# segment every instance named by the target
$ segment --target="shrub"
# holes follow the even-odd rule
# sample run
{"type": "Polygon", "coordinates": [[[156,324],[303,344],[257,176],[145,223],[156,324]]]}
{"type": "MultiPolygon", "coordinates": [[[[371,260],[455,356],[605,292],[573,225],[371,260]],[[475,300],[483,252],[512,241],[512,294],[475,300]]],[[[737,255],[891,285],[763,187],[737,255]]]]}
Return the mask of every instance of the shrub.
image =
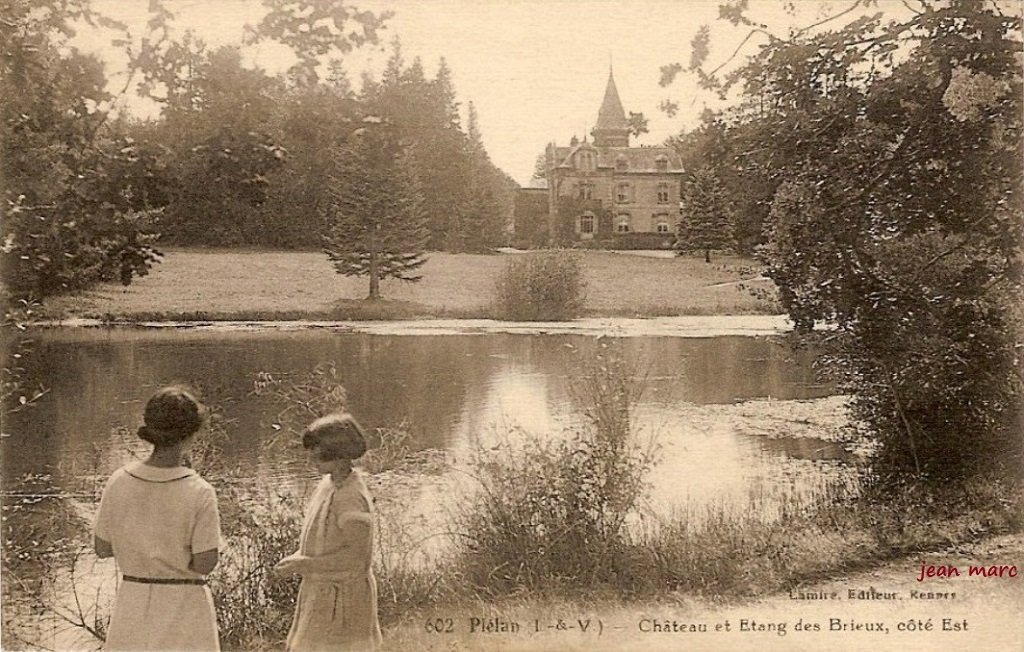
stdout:
{"type": "Polygon", "coordinates": [[[584,424],[570,429],[562,439],[531,437],[519,432],[494,447],[478,450],[472,462],[480,489],[464,502],[466,508],[454,516],[456,529],[463,537],[458,562],[467,583],[479,592],[497,594],[550,588],[553,582],[579,586],[612,583],[621,572],[629,545],[627,522],[644,490],[644,479],[651,463],[651,451],[636,444],[630,425],[630,412],[640,394],[641,382],[615,352],[607,356],[605,346],[600,357],[576,376],[574,395],[586,401],[584,424]]]}
{"type": "Polygon", "coordinates": [[[498,280],[496,290],[496,311],[500,318],[531,321],[553,321],[577,318],[581,313],[585,296],[585,282],[583,277],[582,260],[579,254],[563,250],[554,250],[515,256],[509,260],[498,280]]]}
{"type": "Polygon", "coordinates": [[[231,500],[245,499],[248,504],[223,521],[224,534],[231,544],[228,553],[224,555],[211,579],[211,588],[214,595],[221,643],[225,649],[245,650],[275,648],[284,641],[291,623],[299,582],[298,577],[278,578],[271,573],[278,560],[296,551],[303,507],[301,501],[277,494],[258,497],[234,494],[231,500]]]}

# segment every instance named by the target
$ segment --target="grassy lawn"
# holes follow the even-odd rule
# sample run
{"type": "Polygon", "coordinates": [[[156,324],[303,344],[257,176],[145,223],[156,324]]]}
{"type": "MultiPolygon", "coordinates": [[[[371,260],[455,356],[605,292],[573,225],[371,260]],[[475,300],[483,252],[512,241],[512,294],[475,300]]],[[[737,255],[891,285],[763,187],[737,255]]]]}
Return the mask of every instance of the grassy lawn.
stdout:
{"type": "MultiPolygon", "coordinates": [[[[399,319],[422,317],[489,317],[494,284],[510,254],[490,255],[434,253],[422,269],[423,280],[415,284],[391,280],[382,282],[383,301],[367,302],[368,280],[337,275],[324,255],[318,252],[167,249],[163,263],[127,288],[111,283],[74,296],[48,299],[44,312],[54,317],[77,317],[143,319],[399,319]]],[[[701,258],[657,258],[601,251],[583,252],[587,281],[586,315],[639,317],[681,315],[742,314],[775,314],[781,312],[772,298],[770,282],[756,279],[760,268],[750,259],[724,256],[707,265],[701,258]]]]}

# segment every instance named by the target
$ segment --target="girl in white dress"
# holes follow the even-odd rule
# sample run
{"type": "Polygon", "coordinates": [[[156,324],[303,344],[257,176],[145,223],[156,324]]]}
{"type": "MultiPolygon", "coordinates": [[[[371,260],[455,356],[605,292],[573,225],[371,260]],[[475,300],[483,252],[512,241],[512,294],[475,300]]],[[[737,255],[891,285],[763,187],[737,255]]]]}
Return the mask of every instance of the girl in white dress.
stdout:
{"type": "Polygon", "coordinates": [[[123,574],[105,642],[104,650],[218,651],[219,645],[213,600],[204,578],[217,564],[221,533],[215,490],[193,470],[182,465],[184,455],[203,423],[205,408],[186,388],[169,386],[156,392],[148,401],[139,437],[155,446],[148,460],[132,462],[114,472],[104,488],[95,527],[95,548],[99,558],[113,557],[123,574]]]}
{"type": "Polygon", "coordinates": [[[374,544],[374,529],[372,500],[361,472],[352,468],[352,461],[363,455],[367,449],[364,431],[350,414],[333,414],[315,420],[303,433],[303,446],[308,449],[318,470],[324,474],[307,507],[298,551],[280,561],[274,569],[281,575],[297,574],[302,576],[293,622],[288,635],[286,648],[289,652],[340,651],[371,651],[379,648],[382,639],[377,612],[377,588],[371,564],[374,544]]]}

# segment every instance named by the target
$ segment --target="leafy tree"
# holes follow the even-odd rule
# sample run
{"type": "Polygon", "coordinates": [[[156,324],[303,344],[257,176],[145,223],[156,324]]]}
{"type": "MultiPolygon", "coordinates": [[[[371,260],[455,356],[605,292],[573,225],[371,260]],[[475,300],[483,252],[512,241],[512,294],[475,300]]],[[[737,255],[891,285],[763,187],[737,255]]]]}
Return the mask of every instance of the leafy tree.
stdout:
{"type": "Polygon", "coordinates": [[[127,285],[134,277],[144,275],[160,255],[153,247],[152,218],[166,199],[156,174],[152,172],[154,149],[126,138],[108,118],[109,96],[101,62],[64,47],[76,21],[122,30],[124,26],[97,15],[84,0],[55,2],[4,2],[0,33],[0,175],[4,180],[0,254],[5,288],[17,297],[42,297],[85,287],[102,280],[118,280],[127,285]]]}
{"type": "Polygon", "coordinates": [[[280,234],[282,224],[261,208],[271,195],[272,175],[285,165],[286,151],[272,131],[278,110],[274,99],[282,95],[280,84],[260,70],[243,67],[238,47],[225,46],[212,51],[202,50],[188,56],[188,65],[179,65],[174,57],[183,50],[173,45],[163,48],[163,54],[152,53],[151,63],[157,70],[168,71],[167,82],[186,89],[165,100],[162,121],[144,128],[162,139],[168,151],[167,164],[176,178],[176,190],[161,220],[162,233],[170,241],[189,244],[273,244],[270,239],[280,234]],[[170,73],[179,69],[184,78],[170,73]]]}
{"type": "Polygon", "coordinates": [[[320,236],[325,226],[321,219],[330,200],[329,192],[332,158],[330,154],[344,145],[353,128],[353,123],[360,109],[354,97],[349,96],[343,85],[319,85],[289,88],[280,94],[276,103],[277,112],[269,129],[287,153],[284,164],[270,176],[267,198],[260,211],[263,220],[258,234],[265,242],[276,246],[317,247],[321,244],[320,236]]]}
{"type": "Polygon", "coordinates": [[[358,9],[340,0],[262,0],[268,12],[254,29],[250,29],[249,40],[255,42],[268,39],[279,42],[289,47],[298,59],[290,71],[290,78],[299,85],[314,85],[320,80],[319,67],[331,59],[338,59],[360,46],[377,44],[379,40],[378,31],[384,27],[392,12],[375,13],[358,9]]]}
{"type": "Polygon", "coordinates": [[[818,322],[832,322],[840,329],[834,363],[845,372],[845,390],[852,392],[854,413],[882,443],[874,466],[881,477],[954,478],[999,468],[1016,473],[1021,459],[1022,377],[1021,349],[1022,130],[1021,17],[1002,14],[997,3],[951,0],[939,3],[904,3],[895,17],[869,11],[874,3],[854,1],[832,16],[782,37],[770,34],[748,16],[746,2],[727,2],[722,16],[768,40],[744,64],[723,76],[697,62],[702,83],[724,94],[739,83],[745,102],[735,113],[745,132],[749,155],[777,187],[766,222],[765,260],[791,318],[803,332],[818,322]]]}
{"type": "Polygon", "coordinates": [[[714,173],[709,168],[699,168],[693,172],[683,187],[683,206],[682,215],[677,227],[674,247],[679,253],[703,250],[706,264],[711,262],[710,253],[712,249],[721,249],[731,246],[733,240],[731,220],[732,210],[722,187],[714,173]]]}
{"type": "Polygon", "coordinates": [[[407,151],[400,143],[392,127],[375,116],[364,118],[363,124],[335,157],[329,190],[331,201],[326,210],[325,252],[338,273],[348,276],[368,276],[370,300],[381,299],[379,281],[388,277],[413,282],[420,280],[417,270],[426,262],[424,249],[429,236],[422,208],[422,195],[407,151]]]}
{"type": "Polygon", "coordinates": [[[630,130],[630,134],[636,137],[648,132],[648,120],[642,113],[630,112],[627,120],[630,130]]]}
{"type": "Polygon", "coordinates": [[[758,145],[750,138],[757,132],[733,115],[705,111],[700,124],[696,129],[669,139],[669,143],[681,157],[683,170],[694,170],[704,167],[711,171],[720,184],[730,206],[733,243],[739,253],[751,255],[764,240],[763,225],[768,213],[773,195],[780,181],[773,179],[772,170],[763,166],[759,158],[749,155],[758,145]]]}

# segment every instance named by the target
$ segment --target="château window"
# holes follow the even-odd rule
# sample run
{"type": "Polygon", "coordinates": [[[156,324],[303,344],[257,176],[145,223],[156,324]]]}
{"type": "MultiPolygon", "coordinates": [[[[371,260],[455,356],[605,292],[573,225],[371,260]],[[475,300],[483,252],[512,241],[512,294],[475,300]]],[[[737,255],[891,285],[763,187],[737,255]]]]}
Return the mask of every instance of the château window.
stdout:
{"type": "Polygon", "coordinates": [[[655,225],[655,231],[660,234],[666,234],[671,232],[671,227],[668,213],[656,213],[652,215],[652,221],[655,225]]]}
{"type": "Polygon", "coordinates": [[[580,218],[580,232],[584,234],[593,234],[595,231],[595,216],[591,213],[585,213],[580,218]]]}
{"type": "Polygon", "coordinates": [[[660,204],[665,204],[669,203],[670,192],[669,188],[669,184],[665,183],[659,183],[657,189],[657,202],[660,204]]]}
{"type": "Polygon", "coordinates": [[[630,226],[630,218],[629,214],[619,214],[617,218],[616,225],[616,233],[629,233],[631,229],[630,226]]]}
{"type": "Polygon", "coordinates": [[[593,198],[593,183],[587,182],[582,182],[579,186],[579,199],[588,200],[593,198]]]}
{"type": "Polygon", "coordinates": [[[617,171],[624,171],[628,169],[628,161],[625,156],[620,156],[616,159],[615,166],[617,171]]]}
{"type": "Polygon", "coordinates": [[[616,201],[619,203],[626,203],[630,202],[631,189],[629,183],[621,183],[617,185],[616,196],[616,201]]]}

